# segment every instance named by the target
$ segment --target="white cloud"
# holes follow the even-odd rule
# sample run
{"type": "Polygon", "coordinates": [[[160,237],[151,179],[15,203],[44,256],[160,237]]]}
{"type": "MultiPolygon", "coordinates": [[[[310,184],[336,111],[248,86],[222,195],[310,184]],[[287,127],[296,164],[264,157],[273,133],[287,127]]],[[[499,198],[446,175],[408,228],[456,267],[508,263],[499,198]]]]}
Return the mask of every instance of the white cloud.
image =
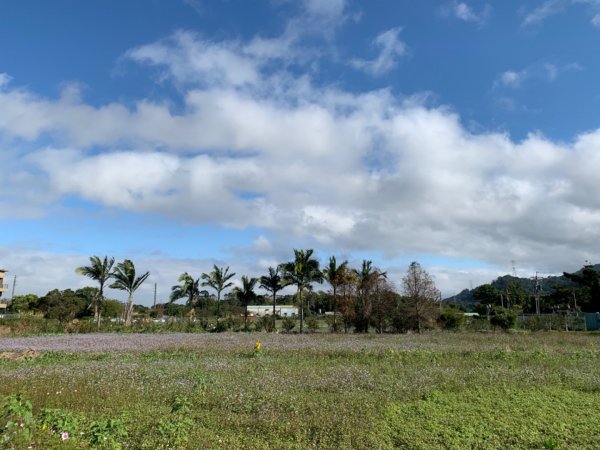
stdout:
{"type": "Polygon", "coordinates": [[[500,75],[500,82],[505,86],[515,87],[519,86],[522,82],[525,77],[526,79],[526,74],[522,72],[518,72],[513,70],[510,70],[505,72],[500,75]]]}
{"type": "Polygon", "coordinates": [[[461,2],[454,0],[452,2],[442,7],[440,10],[442,17],[455,18],[465,22],[478,23],[476,24],[482,25],[487,21],[491,13],[491,6],[488,4],[484,5],[480,11],[476,11],[465,2],[461,2]]]}
{"type": "Polygon", "coordinates": [[[592,14],[591,22],[595,27],[600,23],[600,19],[597,18],[600,12],[600,1],[596,0],[545,0],[538,6],[529,11],[522,20],[522,26],[526,27],[539,25],[541,24],[550,17],[560,14],[575,6],[586,6],[592,14]]]}
{"type": "Polygon", "coordinates": [[[379,54],[374,60],[353,59],[351,62],[352,66],[375,76],[379,76],[387,73],[396,67],[398,58],[406,55],[408,51],[408,47],[399,37],[402,28],[392,28],[378,35],[374,41],[374,46],[380,49],[379,54]]]}
{"type": "Polygon", "coordinates": [[[582,67],[577,63],[571,63],[563,65],[558,65],[551,63],[535,63],[521,70],[508,70],[499,75],[495,82],[495,86],[500,86],[514,88],[521,87],[526,81],[533,80],[541,80],[550,82],[554,81],[560,76],[566,73],[576,71],[582,70],[582,67]]]}
{"type": "Polygon", "coordinates": [[[329,20],[340,20],[344,14],[346,6],[346,0],[304,0],[304,6],[309,16],[325,18],[329,20]]]}
{"type": "Polygon", "coordinates": [[[246,84],[256,84],[259,80],[257,63],[252,58],[244,56],[239,44],[235,42],[216,43],[203,40],[191,32],[179,31],[164,41],[139,47],[127,52],[126,57],[138,62],[168,68],[168,75],[180,83],[201,83],[209,85],[224,84],[238,86],[246,84]]]}
{"type": "Polygon", "coordinates": [[[8,85],[9,81],[10,83],[11,78],[8,74],[4,73],[0,73],[0,88],[2,88],[4,86],[8,85]]]}
{"type": "MultiPolygon", "coordinates": [[[[147,47],[133,59],[150,61],[181,86],[183,107],[175,113],[167,103],[142,100],[130,108],[118,102],[97,106],[89,105],[69,86],[59,99],[43,98],[25,89],[5,85],[0,92],[0,136],[9,171],[0,180],[0,204],[21,205],[16,214],[30,217],[61,206],[60,198],[72,196],[124,211],[152,213],[191,223],[260,228],[269,236],[248,244],[261,262],[244,264],[248,271],[278,260],[282,248],[293,242],[328,252],[380,252],[388,256],[426,254],[483,261],[502,268],[512,259],[533,270],[543,260],[545,271],[560,270],[591,258],[600,251],[600,200],[594,195],[600,163],[600,131],[593,130],[567,143],[556,143],[540,135],[531,135],[519,143],[500,133],[471,133],[449,108],[429,106],[415,99],[401,100],[386,90],[356,93],[329,86],[315,86],[307,74],[295,76],[284,69],[265,68],[265,60],[273,57],[247,52],[249,42],[212,42],[181,33],[147,47]],[[202,51],[220,56],[210,63],[203,60],[202,51]],[[219,80],[210,75],[213,70],[220,74],[219,80]]],[[[534,68],[499,77],[500,83],[515,83],[536,76],[549,81],[576,66],[540,64],[534,68]]],[[[381,34],[377,41],[388,57],[369,62],[375,72],[387,69],[383,60],[393,60],[407,50],[398,44],[399,28],[381,34]]],[[[16,251],[8,254],[20,272],[27,273],[28,262],[15,256],[16,251]]],[[[172,285],[177,276],[163,265],[160,269],[172,285]]],[[[75,257],[64,260],[68,268],[83,264],[75,257]]],[[[48,255],[41,256],[43,263],[59,264],[48,255]]]]}
{"type": "Polygon", "coordinates": [[[522,22],[522,26],[529,26],[539,24],[548,18],[565,10],[571,2],[570,0],[545,0],[542,4],[526,14],[522,22]]]}

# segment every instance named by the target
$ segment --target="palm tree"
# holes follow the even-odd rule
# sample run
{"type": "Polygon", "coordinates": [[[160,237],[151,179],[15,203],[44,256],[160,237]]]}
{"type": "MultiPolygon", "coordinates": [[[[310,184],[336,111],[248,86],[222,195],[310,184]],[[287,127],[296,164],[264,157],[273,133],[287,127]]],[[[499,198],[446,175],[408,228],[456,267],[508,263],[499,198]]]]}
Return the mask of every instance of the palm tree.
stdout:
{"type": "Polygon", "coordinates": [[[233,285],[233,282],[227,282],[236,274],[234,273],[229,274],[229,267],[225,268],[219,267],[217,265],[213,265],[213,271],[208,274],[204,273],[200,276],[204,281],[201,286],[208,286],[213,288],[217,293],[217,321],[220,316],[220,300],[221,292],[225,289],[233,285]]]}
{"type": "Polygon", "coordinates": [[[122,263],[118,263],[113,275],[114,281],[109,288],[122,290],[128,292],[128,301],[125,316],[125,326],[131,326],[133,310],[133,297],[134,293],[143,283],[149,276],[151,272],[147,272],[142,275],[136,277],[135,267],[132,261],[126,258],[122,263]]]}
{"type": "Polygon", "coordinates": [[[191,321],[193,314],[193,309],[201,294],[199,290],[200,280],[198,279],[194,280],[187,272],[185,272],[179,276],[178,281],[182,284],[172,286],[169,300],[171,303],[182,298],[187,297],[186,305],[189,309],[190,316],[189,317],[191,321]]]}
{"type": "Polygon", "coordinates": [[[98,329],[100,325],[101,315],[100,305],[104,299],[104,284],[113,276],[112,268],[114,264],[114,257],[109,259],[106,255],[102,261],[98,256],[93,256],[89,258],[91,265],[78,267],[75,273],[86,276],[98,282],[100,286],[98,291],[92,302],[94,310],[94,319],[96,322],[98,329]]]}
{"type": "Polygon", "coordinates": [[[324,277],[319,269],[319,263],[316,259],[312,258],[313,249],[301,250],[294,249],[295,260],[281,265],[283,276],[284,284],[293,284],[297,286],[299,301],[300,299],[300,333],[303,333],[304,311],[304,300],[302,294],[305,289],[310,289],[313,282],[321,283],[324,277]]]}
{"type": "Polygon", "coordinates": [[[356,277],[357,287],[356,310],[357,308],[356,327],[357,331],[364,331],[368,333],[372,307],[371,291],[376,287],[378,280],[387,278],[387,272],[382,272],[377,268],[373,266],[371,260],[363,260],[361,270],[352,269],[356,277]]]}
{"type": "Polygon", "coordinates": [[[334,314],[333,323],[333,330],[337,332],[337,288],[344,282],[347,271],[348,261],[346,260],[338,266],[335,256],[331,256],[327,267],[323,269],[323,278],[331,285],[333,293],[333,310],[334,314]]]}
{"type": "Polygon", "coordinates": [[[276,295],[278,291],[282,290],[285,286],[285,284],[282,284],[282,279],[279,273],[279,267],[275,269],[269,266],[269,275],[265,276],[261,276],[260,281],[260,287],[266,290],[271,293],[273,302],[273,308],[272,319],[273,331],[277,330],[276,329],[276,295]]]}
{"type": "Polygon", "coordinates": [[[245,307],[244,318],[244,325],[245,331],[248,331],[247,323],[248,311],[248,305],[257,298],[257,296],[254,289],[258,281],[258,278],[249,278],[246,276],[242,276],[242,288],[238,287],[234,288],[233,292],[240,303],[245,307]]]}

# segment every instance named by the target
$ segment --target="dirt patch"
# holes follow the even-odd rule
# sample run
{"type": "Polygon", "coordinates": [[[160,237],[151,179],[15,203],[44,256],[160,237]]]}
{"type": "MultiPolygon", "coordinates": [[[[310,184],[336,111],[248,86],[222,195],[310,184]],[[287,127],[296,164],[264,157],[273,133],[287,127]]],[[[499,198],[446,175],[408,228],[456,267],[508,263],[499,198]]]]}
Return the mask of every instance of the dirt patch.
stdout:
{"type": "Polygon", "coordinates": [[[10,335],[12,332],[11,328],[7,326],[0,326],[0,335],[10,335]]]}
{"type": "Polygon", "coordinates": [[[5,359],[9,360],[20,361],[26,359],[33,359],[38,357],[42,354],[34,349],[29,349],[24,351],[18,352],[13,352],[9,351],[0,353],[0,359],[5,359]]]}

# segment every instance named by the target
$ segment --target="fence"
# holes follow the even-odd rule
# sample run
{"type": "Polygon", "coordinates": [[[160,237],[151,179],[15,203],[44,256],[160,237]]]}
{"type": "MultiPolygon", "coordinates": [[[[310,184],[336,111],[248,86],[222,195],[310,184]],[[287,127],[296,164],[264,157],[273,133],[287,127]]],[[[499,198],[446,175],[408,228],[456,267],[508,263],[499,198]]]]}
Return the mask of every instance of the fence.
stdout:
{"type": "Polygon", "coordinates": [[[533,331],[550,330],[577,331],[584,331],[589,328],[586,327],[586,319],[584,313],[574,313],[572,314],[552,314],[530,315],[522,314],[518,316],[518,323],[520,328],[533,331]]]}

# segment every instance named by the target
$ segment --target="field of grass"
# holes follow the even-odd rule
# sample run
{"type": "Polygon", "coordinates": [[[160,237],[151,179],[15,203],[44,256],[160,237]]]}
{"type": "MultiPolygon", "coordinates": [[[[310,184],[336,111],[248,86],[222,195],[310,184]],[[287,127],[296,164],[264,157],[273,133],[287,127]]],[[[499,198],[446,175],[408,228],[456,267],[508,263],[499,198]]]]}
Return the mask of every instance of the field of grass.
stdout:
{"type": "Polygon", "coordinates": [[[0,395],[5,399],[2,426],[13,424],[0,435],[0,448],[81,448],[298,449],[470,449],[529,448],[598,449],[597,429],[600,422],[600,335],[570,332],[518,333],[456,333],[434,332],[423,335],[298,335],[226,333],[220,334],[101,334],[0,339],[0,395]],[[33,417],[24,417],[28,408],[26,400],[31,402],[33,417]],[[67,440],[61,440],[62,432],[69,432],[67,440]]]}

